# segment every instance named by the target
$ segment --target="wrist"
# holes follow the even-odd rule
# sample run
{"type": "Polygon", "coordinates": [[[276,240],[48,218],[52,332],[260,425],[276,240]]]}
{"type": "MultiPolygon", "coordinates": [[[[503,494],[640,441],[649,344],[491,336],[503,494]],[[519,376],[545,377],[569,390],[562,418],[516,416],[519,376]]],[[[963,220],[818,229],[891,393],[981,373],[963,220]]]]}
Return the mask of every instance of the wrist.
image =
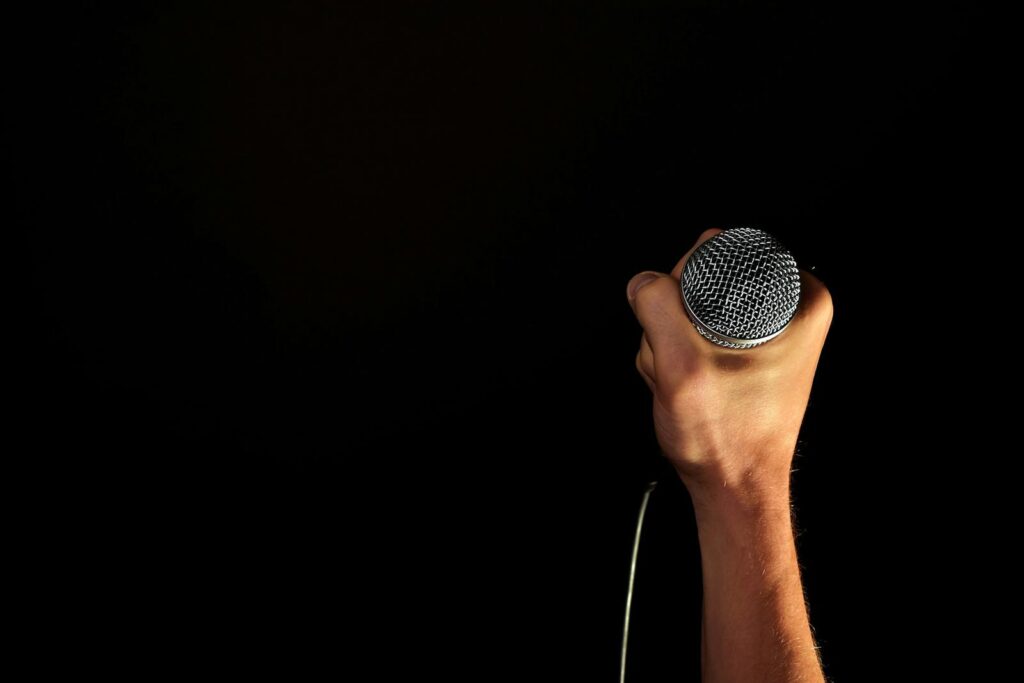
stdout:
{"type": "Polygon", "coordinates": [[[706,586],[728,575],[755,570],[765,591],[775,590],[784,585],[791,577],[796,562],[788,477],[761,477],[738,483],[723,481],[717,486],[694,486],[687,484],[693,503],[706,586]]]}
{"type": "Polygon", "coordinates": [[[765,469],[736,476],[721,472],[714,474],[705,472],[698,477],[676,470],[690,494],[698,524],[703,522],[714,523],[727,520],[741,523],[747,520],[790,520],[790,471],[787,463],[785,468],[765,469]]]}

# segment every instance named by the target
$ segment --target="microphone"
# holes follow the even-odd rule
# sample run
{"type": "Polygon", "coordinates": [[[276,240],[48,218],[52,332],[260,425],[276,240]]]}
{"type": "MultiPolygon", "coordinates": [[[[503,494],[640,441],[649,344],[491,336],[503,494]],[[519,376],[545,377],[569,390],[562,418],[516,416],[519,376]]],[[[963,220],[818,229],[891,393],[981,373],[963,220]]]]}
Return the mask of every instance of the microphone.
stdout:
{"type": "Polygon", "coordinates": [[[800,275],[795,259],[779,241],[765,231],[750,227],[739,227],[726,230],[703,242],[687,260],[680,278],[684,307],[693,325],[704,338],[720,346],[735,349],[748,349],[767,342],[782,333],[795,315],[800,300],[800,275]]]}

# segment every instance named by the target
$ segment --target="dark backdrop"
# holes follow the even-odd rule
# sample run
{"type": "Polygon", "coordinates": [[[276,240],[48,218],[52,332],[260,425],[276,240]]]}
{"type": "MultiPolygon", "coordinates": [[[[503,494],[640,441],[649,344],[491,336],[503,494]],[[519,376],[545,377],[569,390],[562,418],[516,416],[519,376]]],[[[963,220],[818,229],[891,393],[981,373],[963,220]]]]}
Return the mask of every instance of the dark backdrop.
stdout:
{"type": "MultiPolygon", "coordinates": [[[[961,393],[973,370],[941,344],[919,343],[955,307],[995,293],[963,285],[971,270],[956,261],[987,243],[982,206],[993,176],[989,69],[966,12],[937,3],[920,12],[861,4],[746,2],[573,2],[497,9],[321,3],[88,7],[68,16],[33,58],[47,76],[27,79],[33,97],[45,98],[17,185],[19,218],[31,229],[29,384],[15,416],[27,435],[35,504],[25,513],[49,527],[38,543],[46,625],[78,644],[62,656],[97,670],[215,672],[321,669],[343,680],[615,680],[628,557],[640,491],[659,466],[646,389],[632,366],[640,332],[625,301],[625,282],[640,269],[668,270],[705,228],[754,224],[776,233],[832,290],[836,311],[800,442],[795,488],[800,550],[812,618],[829,674],[839,681],[877,680],[884,663],[909,677],[968,649],[940,625],[968,599],[952,568],[972,541],[955,508],[964,455],[980,448],[969,425],[991,409],[961,393]]],[[[654,499],[636,596],[631,673],[637,681],[697,680],[700,579],[692,512],[680,484],[665,477],[654,499]]]]}

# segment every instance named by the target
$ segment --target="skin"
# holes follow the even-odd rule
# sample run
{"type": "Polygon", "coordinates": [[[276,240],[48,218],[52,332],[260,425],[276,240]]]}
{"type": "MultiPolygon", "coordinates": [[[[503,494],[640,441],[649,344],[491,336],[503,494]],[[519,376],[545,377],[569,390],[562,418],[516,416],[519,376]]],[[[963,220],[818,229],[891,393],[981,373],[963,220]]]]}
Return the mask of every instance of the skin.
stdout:
{"type": "Polygon", "coordinates": [[[832,299],[820,280],[801,270],[801,302],[798,314],[783,333],[766,344],[745,351],[718,347],[700,336],[687,318],[681,299],[679,277],[692,249],[721,230],[706,231],[669,274],[647,271],[631,278],[626,296],[644,331],[635,363],[652,392],[654,422],[659,445],[689,491],[695,509],[702,560],[704,595],[703,603],[702,680],[706,683],[801,683],[825,681],[811,631],[800,578],[792,525],[789,482],[793,455],[819,356],[832,319],[832,299]]]}

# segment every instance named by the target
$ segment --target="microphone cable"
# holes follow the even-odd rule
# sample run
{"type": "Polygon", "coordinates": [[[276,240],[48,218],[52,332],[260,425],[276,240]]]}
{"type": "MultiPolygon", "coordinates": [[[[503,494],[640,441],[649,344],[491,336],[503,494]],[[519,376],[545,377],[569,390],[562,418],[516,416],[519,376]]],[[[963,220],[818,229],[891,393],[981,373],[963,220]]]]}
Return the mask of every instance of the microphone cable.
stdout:
{"type": "Polygon", "coordinates": [[[626,598],[620,665],[620,683],[625,683],[627,658],[628,640],[633,591],[635,581],[637,561],[644,519],[650,497],[659,482],[651,481],[647,486],[643,495],[638,515],[631,558],[628,586],[626,598]]]}

